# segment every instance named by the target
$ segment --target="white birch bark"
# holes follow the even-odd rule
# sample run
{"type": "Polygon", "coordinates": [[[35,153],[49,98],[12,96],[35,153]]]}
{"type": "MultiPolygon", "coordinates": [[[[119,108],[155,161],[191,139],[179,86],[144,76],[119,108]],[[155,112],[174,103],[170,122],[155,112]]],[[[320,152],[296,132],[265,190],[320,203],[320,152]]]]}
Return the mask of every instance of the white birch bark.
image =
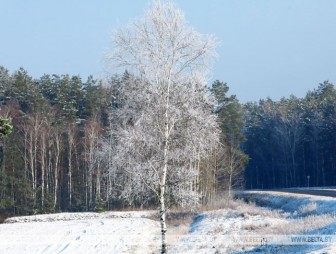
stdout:
{"type": "Polygon", "coordinates": [[[62,145],[62,135],[60,130],[56,129],[54,131],[53,143],[54,141],[54,165],[53,169],[54,177],[54,211],[56,208],[58,200],[59,180],[59,174],[60,160],[62,145]]]}
{"type": "Polygon", "coordinates": [[[73,124],[69,124],[68,129],[67,135],[68,137],[68,184],[69,202],[69,207],[71,210],[72,204],[72,191],[73,187],[72,185],[73,167],[72,161],[73,159],[73,149],[75,145],[76,131],[76,126],[73,124]]]}

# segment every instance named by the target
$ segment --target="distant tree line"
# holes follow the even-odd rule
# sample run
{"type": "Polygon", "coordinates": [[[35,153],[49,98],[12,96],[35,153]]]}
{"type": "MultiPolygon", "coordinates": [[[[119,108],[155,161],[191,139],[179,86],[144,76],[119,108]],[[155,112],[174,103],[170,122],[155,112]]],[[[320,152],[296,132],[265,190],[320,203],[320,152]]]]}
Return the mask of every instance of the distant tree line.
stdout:
{"type": "Polygon", "coordinates": [[[245,172],[246,188],[265,188],[323,186],[335,186],[336,182],[336,93],[334,85],[327,81],[319,85],[317,89],[308,92],[304,98],[298,98],[294,96],[290,96],[290,98],[283,98],[279,101],[274,101],[270,99],[260,100],[259,103],[248,103],[244,105],[244,117],[246,122],[245,135],[247,140],[243,145],[245,151],[251,158],[245,172]]]}
{"type": "MultiPolygon", "coordinates": [[[[152,193],[141,181],[135,182],[126,167],[118,165],[115,158],[117,143],[115,133],[121,124],[132,125],[138,116],[127,118],[126,114],[141,112],[131,108],[123,108],[127,89],[131,89],[130,82],[135,82],[133,76],[129,73],[112,77],[105,81],[97,80],[91,76],[84,82],[79,76],[59,75],[45,75],[35,80],[22,68],[10,74],[6,68],[0,66],[0,118],[6,120],[2,123],[14,126],[11,135],[2,135],[0,142],[0,215],[27,214],[60,211],[97,211],[105,209],[118,209],[126,207],[145,207],[158,205],[152,193]]],[[[191,188],[204,204],[223,191],[231,192],[233,188],[271,188],[305,186],[330,186],[336,184],[335,168],[336,164],[336,90],[330,82],[326,81],[302,98],[293,96],[276,101],[268,99],[253,103],[241,104],[234,95],[228,96],[229,88],[225,82],[215,81],[209,89],[217,103],[211,112],[217,116],[221,131],[220,141],[207,158],[194,161],[190,169],[198,174],[189,177],[188,187],[179,187],[179,193],[183,194],[183,188],[191,188]]],[[[181,206],[186,204],[176,199],[169,199],[170,205],[181,206]]],[[[174,184],[174,179],[170,179],[168,184],[174,184]]]]}
{"type": "MultiPolygon", "coordinates": [[[[118,209],[126,207],[138,207],[159,206],[142,181],[136,182],[130,176],[126,166],[117,165],[114,150],[118,141],[114,135],[121,124],[134,124],[132,117],[125,122],[125,118],[119,113],[128,114],[127,107],[122,109],[128,85],[136,79],[128,73],[111,77],[106,81],[97,80],[90,76],[85,82],[79,76],[59,75],[44,75],[38,79],[32,78],[23,67],[11,74],[5,67],[0,67],[0,118],[11,119],[11,123],[14,127],[12,133],[3,137],[0,141],[0,215],[4,216],[62,211],[98,211],[106,209],[118,209]]],[[[182,195],[187,188],[198,193],[198,199],[204,203],[214,198],[218,193],[238,187],[242,187],[244,183],[243,176],[248,157],[239,147],[244,138],[242,134],[244,126],[243,115],[243,107],[234,96],[227,96],[228,86],[223,82],[215,81],[210,90],[219,103],[211,112],[218,118],[221,128],[220,141],[206,159],[196,159],[190,167],[199,173],[189,179],[188,186],[179,186],[177,190],[182,195]]],[[[169,206],[184,206],[174,195],[175,199],[170,199],[169,206]]],[[[170,179],[168,186],[173,191],[174,179],[170,179]]],[[[131,114],[136,114],[136,110],[131,114]]]]}

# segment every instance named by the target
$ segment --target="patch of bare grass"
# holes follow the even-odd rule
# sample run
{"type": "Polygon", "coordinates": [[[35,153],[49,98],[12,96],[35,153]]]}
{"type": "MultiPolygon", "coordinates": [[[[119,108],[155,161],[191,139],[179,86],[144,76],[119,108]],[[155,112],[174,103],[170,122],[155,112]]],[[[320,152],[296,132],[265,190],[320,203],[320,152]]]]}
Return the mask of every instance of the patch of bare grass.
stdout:
{"type": "Polygon", "coordinates": [[[205,204],[200,207],[199,207],[198,211],[200,212],[209,211],[215,210],[232,208],[233,205],[234,207],[234,203],[232,203],[232,199],[227,196],[228,195],[222,194],[221,194],[209,201],[205,204]]]}
{"type": "Polygon", "coordinates": [[[182,210],[175,210],[173,211],[168,211],[166,215],[167,222],[168,224],[176,226],[181,225],[190,225],[193,221],[197,215],[197,213],[192,211],[182,210]]]}
{"type": "Polygon", "coordinates": [[[223,209],[227,210],[229,216],[236,216],[248,218],[248,217],[260,215],[260,216],[277,218],[281,218],[288,217],[290,213],[280,213],[280,211],[263,207],[258,206],[255,202],[247,202],[242,199],[235,199],[217,198],[205,206],[200,209],[202,212],[218,210],[223,210],[223,209]]]}
{"type": "Polygon", "coordinates": [[[169,243],[173,245],[177,243],[180,237],[181,237],[188,234],[190,227],[194,220],[197,215],[198,214],[189,210],[181,209],[175,209],[167,212],[166,216],[167,228],[168,226],[167,236],[169,243]]]}

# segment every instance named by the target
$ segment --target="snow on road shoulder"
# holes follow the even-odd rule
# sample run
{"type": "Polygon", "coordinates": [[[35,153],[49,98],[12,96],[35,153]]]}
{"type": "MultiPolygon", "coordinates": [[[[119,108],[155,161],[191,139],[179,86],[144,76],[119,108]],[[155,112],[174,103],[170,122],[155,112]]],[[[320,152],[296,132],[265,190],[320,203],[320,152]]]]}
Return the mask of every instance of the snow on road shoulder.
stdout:
{"type": "Polygon", "coordinates": [[[303,213],[308,212],[311,214],[320,214],[335,213],[336,199],[332,197],[326,197],[311,195],[288,193],[283,192],[267,191],[247,191],[236,194],[238,197],[243,198],[256,203],[262,206],[271,207],[274,209],[280,209],[286,212],[293,212],[299,215],[308,215],[303,213]]]}
{"type": "Polygon", "coordinates": [[[325,243],[321,244],[302,244],[291,242],[291,236],[298,235],[329,235],[336,235],[336,220],[334,212],[336,205],[336,200],[332,198],[292,194],[266,193],[261,193],[248,193],[246,197],[253,197],[254,203],[262,203],[268,207],[259,207],[252,203],[248,204],[237,200],[234,207],[225,209],[210,211],[200,214],[194,221],[191,227],[188,235],[180,237],[178,242],[172,248],[172,253],[216,253],[247,254],[262,253],[285,254],[289,253],[336,254],[336,246],[334,241],[332,244],[325,243]],[[278,241],[284,236],[287,242],[283,244],[265,244],[264,239],[272,236],[274,241],[278,241]],[[248,239],[248,242],[243,242],[244,239],[248,239]]]}

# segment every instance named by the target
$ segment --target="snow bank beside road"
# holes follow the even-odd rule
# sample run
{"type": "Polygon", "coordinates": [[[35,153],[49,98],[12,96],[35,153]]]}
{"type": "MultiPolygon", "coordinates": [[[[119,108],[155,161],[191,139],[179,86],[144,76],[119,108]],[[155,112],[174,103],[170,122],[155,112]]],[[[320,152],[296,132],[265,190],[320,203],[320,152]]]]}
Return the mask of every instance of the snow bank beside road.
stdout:
{"type": "Polygon", "coordinates": [[[299,194],[279,192],[265,191],[247,191],[243,192],[237,193],[237,197],[242,198],[251,202],[255,202],[256,204],[274,209],[280,209],[285,212],[295,213],[299,216],[304,216],[312,214],[329,214],[334,213],[335,215],[336,199],[332,197],[326,197],[310,195],[299,194]]]}
{"type": "Polygon", "coordinates": [[[336,242],[330,244],[326,243],[321,245],[291,243],[291,236],[300,235],[298,236],[309,235],[317,236],[320,235],[336,235],[336,219],[335,215],[336,199],[334,198],[313,196],[298,194],[294,194],[262,192],[246,192],[239,196],[255,203],[250,204],[248,204],[238,201],[230,208],[204,212],[197,217],[192,225],[188,235],[180,237],[179,241],[172,248],[172,253],[184,253],[182,254],[204,253],[257,254],[262,253],[285,254],[289,253],[306,254],[336,254],[336,242]],[[284,235],[287,241],[286,244],[274,244],[268,245],[260,240],[271,236],[275,241],[279,241],[284,235]],[[254,204],[262,204],[266,207],[259,207],[254,204]],[[243,242],[244,239],[249,239],[250,242],[243,242]],[[251,239],[257,240],[251,243],[251,239]]]}

